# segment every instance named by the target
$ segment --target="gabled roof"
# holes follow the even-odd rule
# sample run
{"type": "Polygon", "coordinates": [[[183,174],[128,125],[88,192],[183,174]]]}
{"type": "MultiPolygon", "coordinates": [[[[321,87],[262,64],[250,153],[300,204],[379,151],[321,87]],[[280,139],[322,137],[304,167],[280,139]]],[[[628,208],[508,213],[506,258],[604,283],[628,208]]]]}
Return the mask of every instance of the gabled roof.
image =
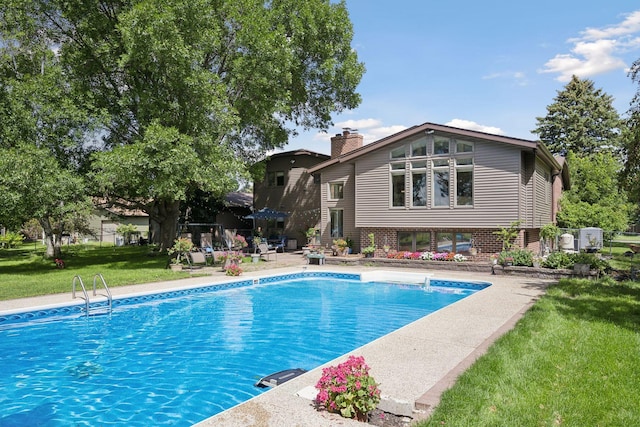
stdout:
{"type": "Polygon", "coordinates": [[[328,155],[316,152],[305,149],[298,149],[284,152],[280,152],[274,153],[266,157],[270,159],[282,157],[303,156],[314,157],[320,160],[327,160],[331,157],[328,155]]]}
{"type": "Polygon", "coordinates": [[[230,192],[225,197],[225,205],[228,207],[235,207],[250,208],[253,203],[253,194],[244,192],[230,192]]]}
{"type": "Polygon", "coordinates": [[[541,158],[553,168],[561,171],[561,167],[553,156],[542,142],[509,137],[482,132],[431,123],[428,122],[421,125],[414,126],[344,154],[340,156],[319,164],[309,169],[309,173],[314,173],[335,164],[349,162],[354,160],[361,156],[383,148],[406,138],[422,133],[434,133],[473,140],[476,139],[486,140],[518,146],[535,150],[540,158],[541,158]]]}

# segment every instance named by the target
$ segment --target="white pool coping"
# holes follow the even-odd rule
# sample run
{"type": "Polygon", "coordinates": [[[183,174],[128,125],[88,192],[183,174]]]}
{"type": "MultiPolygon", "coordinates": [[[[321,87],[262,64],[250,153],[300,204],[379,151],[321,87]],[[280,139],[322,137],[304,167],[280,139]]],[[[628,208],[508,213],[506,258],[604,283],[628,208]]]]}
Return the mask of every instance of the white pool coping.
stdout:
{"type": "MultiPolygon", "coordinates": [[[[511,328],[519,318],[553,281],[528,277],[497,276],[486,273],[431,270],[398,269],[398,275],[470,281],[489,281],[492,286],[414,322],[332,361],[195,425],[199,427],[212,426],[306,426],[363,425],[355,421],[342,418],[338,415],[316,410],[312,401],[315,391],[314,386],[320,377],[322,368],[346,360],[348,355],[363,355],[371,373],[380,386],[383,398],[379,406],[381,410],[418,419],[426,416],[438,401],[440,393],[453,383],[458,374],[476,359],[499,336],[511,328]]],[[[111,288],[114,297],[147,294],[201,286],[207,284],[238,280],[219,274],[214,275],[140,285],[111,288]]],[[[73,304],[70,293],[5,301],[0,301],[0,315],[35,308],[46,308],[73,304]]],[[[245,273],[241,278],[265,276],[304,271],[327,271],[361,273],[369,274],[381,268],[358,266],[345,267],[332,265],[306,266],[300,261],[300,267],[289,267],[245,273]]]]}

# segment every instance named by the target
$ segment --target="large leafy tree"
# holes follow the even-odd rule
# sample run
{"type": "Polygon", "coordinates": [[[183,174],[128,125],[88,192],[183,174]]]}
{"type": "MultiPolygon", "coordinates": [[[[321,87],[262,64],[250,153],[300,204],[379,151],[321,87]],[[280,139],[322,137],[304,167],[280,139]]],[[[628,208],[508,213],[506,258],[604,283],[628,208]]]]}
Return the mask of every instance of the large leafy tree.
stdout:
{"type": "Polygon", "coordinates": [[[570,151],[580,156],[587,156],[594,153],[606,151],[615,153],[619,151],[621,143],[620,135],[622,123],[618,114],[612,104],[613,98],[605,93],[600,89],[595,89],[593,81],[587,79],[583,79],[573,76],[570,82],[556,96],[553,103],[547,106],[547,116],[537,118],[537,126],[532,132],[539,135],[540,139],[554,154],[565,155],[570,151]]]}
{"type": "Polygon", "coordinates": [[[174,237],[180,202],[192,188],[220,195],[232,189],[248,164],[272,149],[283,145],[296,128],[325,128],[330,125],[332,113],[357,106],[360,99],[355,89],[365,70],[351,47],[352,29],[344,3],[332,3],[328,0],[275,0],[267,2],[255,0],[110,0],[75,2],[60,0],[9,0],[5,8],[18,16],[23,28],[34,27],[51,34],[72,85],[92,101],[91,113],[96,117],[107,114],[102,147],[93,159],[93,178],[101,194],[113,201],[123,200],[141,206],[160,227],[159,242],[166,246],[174,237]]]}
{"type": "Polygon", "coordinates": [[[580,157],[570,152],[567,159],[570,166],[571,189],[564,193],[557,219],[559,226],[570,228],[598,227],[608,231],[623,231],[627,229],[629,217],[633,207],[627,202],[626,192],[619,187],[618,176],[621,165],[612,153],[595,153],[588,157],[580,157]]]}
{"type": "Polygon", "coordinates": [[[630,211],[626,195],[618,180],[619,173],[622,167],[621,160],[622,132],[625,131],[624,125],[612,104],[612,98],[600,89],[595,89],[592,81],[573,76],[571,80],[547,108],[548,114],[544,117],[537,118],[538,126],[533,132],[539,134],[540,138],[554,154],[566,156],[571,176],[571,190],[564,193],[557,219],[559,225],[567,228],[599,227],[609,231],[621,231],[627,228],[630,211]]]}
{"type": "Polygon", "coordinates": [[[47,32],[38,32],[35,27],[26,26],[18,30],[14,25],[16,17],[4,11],[0,23],[2,37],[0,43],[0,140],[0,223],[15,229],[29,219],[36,219],[44,230],[48,257],[60,256],[61,233],[79,230],[84,226],[92,205],[88,196],[82,172],[94,121],[89,118],[83,106],[83,102],[73,91],[68,83],[58,58],[50,48],[51,41],[47,37],[47,32]]]}
{"type": "MultiPolygon", "coordinates": [[[[635,202],[637,209],[640,209],[640,87],[631,102],[629,111],[628,130],[624,135],[624,169],[622,170],[621,179],[630,196],[631,200],[635,202]]],[[[634,83],[640,84],[640,59],[635,61],[630,69],[629,75],[634,83]]]]}
{"type": "Polygon", "coordinates": [[[72,170],[61,166],[46,148],[38,148],[27,144],[4,149],[0,161],[0,194],[2,194],[0,206],[0,216],[5,224],[16,227],[32,218],[36,218],[44,231],[48,257],[61,257],[61,237],[64,232],[85,231],[87,226],[87,220],[93,209],[92,201],[87,195],[84,179],[72,170]]]}

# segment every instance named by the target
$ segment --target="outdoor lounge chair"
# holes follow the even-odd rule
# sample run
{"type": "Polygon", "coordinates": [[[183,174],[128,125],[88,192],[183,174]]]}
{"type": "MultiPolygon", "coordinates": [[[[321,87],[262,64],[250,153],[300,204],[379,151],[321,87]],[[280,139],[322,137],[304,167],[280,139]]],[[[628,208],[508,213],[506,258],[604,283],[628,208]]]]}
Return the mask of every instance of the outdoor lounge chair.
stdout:
{"type": "Polygon", "coordinates": [[[268,243],[264,242],[258,245],[258,250],[261,258],[266,256],[267,260],[270,260],[270,255],[273,254],[276,258],[277,261],[277,251],[274,249],[269,249],[268,243]]]}
{"type": "Polygon", "coordinates": [[[187,259],[190,266],[192,269],[194,266],[199,267],[205,266],[207,265],[207,261],[206,257],[204,253],[199,251],[197,252],[189,252],[187,259]]]}

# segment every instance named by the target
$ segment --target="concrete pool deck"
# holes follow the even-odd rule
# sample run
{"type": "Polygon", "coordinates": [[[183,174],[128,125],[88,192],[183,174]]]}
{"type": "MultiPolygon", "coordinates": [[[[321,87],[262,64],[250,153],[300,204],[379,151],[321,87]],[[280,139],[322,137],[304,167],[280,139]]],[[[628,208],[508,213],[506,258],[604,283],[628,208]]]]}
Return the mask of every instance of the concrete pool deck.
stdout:
{"type": "MultiPolygon", "coordinates": [[[[492,286],[393,332],[309,372],[196,425],[200,427],[213,426],[346,426],[363,424],[314,408],[312,400],[315,396],[314,386],[320,376],[323,367],[340,363],[350,354],[364,356],[372,375],[379,384],[384,398],[378,408],[385,411],[418,419],[425,418],[439,401],[440,394],[454,383],[457,376],[475,361],[500,336],[514,326],[516,322],[553,281],[534,278],[490,275],[486,273],[431,270],[421,270],[432,274],[434,278],[491,282],[492,286]]],[[[242,277],[255,277],[301,271],[304,267],[309,271],[358,272],[381,269],[369,267],[346,267],[333,265],[309,266],[296,254],[278,254],[278,262],[269,265],[275,267],[244,273],[242,277]]],[[[231,280],[220,272],[214,272],[210,275],[143,285],[110,288],[114,296],[155,292],[231,280]]],[[[5,301],[0,301],[0,313],[45,306],[67,305],[73,302],[69,293],[64,294],[5,301]]],[[[417,269],[408,269],[413,274],[417,269]]]]}

